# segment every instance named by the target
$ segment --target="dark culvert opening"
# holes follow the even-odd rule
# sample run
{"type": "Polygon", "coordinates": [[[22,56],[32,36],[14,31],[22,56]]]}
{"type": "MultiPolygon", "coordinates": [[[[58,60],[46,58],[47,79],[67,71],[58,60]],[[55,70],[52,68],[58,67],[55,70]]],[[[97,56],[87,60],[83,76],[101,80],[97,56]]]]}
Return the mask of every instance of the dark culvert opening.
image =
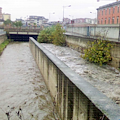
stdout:
{"type": "Polygon", "coordinates": [[[29,41],[29,37],[33,37],[36,41],[38,36],[39,35],[24,35],[20,34],[22,35],[18,34],[10,34],[6,36],[8,37],[6,38],[11,39],[15,41],[19,41],[28,42],[29,41]]]}

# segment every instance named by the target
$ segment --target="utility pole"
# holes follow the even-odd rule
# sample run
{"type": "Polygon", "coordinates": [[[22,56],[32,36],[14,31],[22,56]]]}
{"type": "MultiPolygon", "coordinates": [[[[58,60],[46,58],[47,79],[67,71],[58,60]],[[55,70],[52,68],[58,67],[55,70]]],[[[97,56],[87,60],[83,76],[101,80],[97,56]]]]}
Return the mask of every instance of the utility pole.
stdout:
{"type": "Polygon", "coordinates": [[[64,8],[69,7],[71,7],[71,5],[67,6],[63,6],[63,26],[64,24],[64,8]]]}

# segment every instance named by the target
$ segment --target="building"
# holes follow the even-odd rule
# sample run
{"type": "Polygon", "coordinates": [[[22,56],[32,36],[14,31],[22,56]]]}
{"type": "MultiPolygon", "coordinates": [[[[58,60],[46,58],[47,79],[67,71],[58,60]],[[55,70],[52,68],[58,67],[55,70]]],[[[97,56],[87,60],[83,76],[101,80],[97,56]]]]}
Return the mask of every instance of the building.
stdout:
{"type": "Polygon", "coordinates": [[[74,18],[74,23],[85,23],[85,18],[76,18],[75,20],[74,18]]]}
{"type": "Polygon", "coordinates": [[[21,21],[24,27],[28,26],[31,27],[37,27],[38,26],[39,27],[44,24],[45,24],[45,26],[48,21],[49,20],[42,16],[28,16],[30,17],[25,20],[21,19],[16,19],[16,21],[21,21]]]}
{"type": "Polygon", "coordinates": [[[120,1],[118,1],[116,2],[102,6],[100,6],[97,10],[97,24],[101,24],[99,25],[103,24],[101,25],[108,24],[119,24],[120,22],[120,1]]]}
{"type": "Polygon", "coordinates": [[[3,20],[5,21],[9,19],[10,21],[11,19],[11,15],[6,13],[1,14],[3,15],[3,20]]]}
{"type": "Polygon", "coordinates": [[[11,20],[11,15],[6,13],[2,13],[2,8],[0,6],[0,21],[6,21],[7,19],[11,20]]]}
{"type": "Polygon", "coordinates": [[[39,26],[43,24],[48,22],[48,19],[44,18],[46,17],[41,16],[29,16],[28,21],[27,19],[28,24],[33,25],[35,25],[39,26]]]}
{"type": "Polygon", "coordinates": [[[4,19],[3,18],[2,13],[2,8],[0,6],[0,20],[4,19]]]}
{"type": "Polygon", "coordinates": [[[97,19],[95,18],[91,19],[93,18],[85,18],[85,23],[90,24],[97,24],[97,19]]]}
{"type": "Polygon", "coordinates": [[[64,24],[70,24],[71,22],[72,21],[68,18],[64,18],[63,22],[64,20],[64,24]]]}
{"type": "Polygon", "coordinates": [[[22,24],[22,26],[26,27],[27,26],[27,22],[25,20],[21,19],[16,19],[15,21],[23,23],[22,24]]]}
{"type": "Polygon", "coordinates": [[[72,23],[77,24],[96,24],[97,22],[96,21],[96,17],[95,19],[87,18],[78,18],[71,20],[75,22],[72,23]]]}

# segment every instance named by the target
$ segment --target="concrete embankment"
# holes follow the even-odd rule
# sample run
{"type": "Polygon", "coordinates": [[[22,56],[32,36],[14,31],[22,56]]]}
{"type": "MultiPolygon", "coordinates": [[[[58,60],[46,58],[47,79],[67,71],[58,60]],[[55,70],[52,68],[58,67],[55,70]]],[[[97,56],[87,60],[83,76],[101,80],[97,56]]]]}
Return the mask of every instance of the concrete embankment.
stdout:
{"type": "Polygon", "coordinates": [[[52,97],[60,116],[61,116],[61,119],[66,120],[98,120],[102,119],[111,120],[119,120],[120,118],[120,107],[104,95],[94,87],[73,71],[57,58],[32,38],[30,38],[29,43],[31,51],[41,72],[43,76],[47,86],[50,91],[52,97]]]}
{"type": "Polygon", "coordinates": [[[6,34],[1,34],[0,37],[0,44],[4,42],[7,38],[6,34]]]}
{"type": "MultiPolygon", "coordinates": [[[[78,35],[74,34],[67,33],[65,34],[66,36],[66,42],[67,46],[69,46],[71,48],[83,53],[85,48],[87,48],[87,44],[88,42],[92,42],[96,39],[91,38],[78,35]]],[[[109,41],[113,46],[113,47],[111,51],[112,60],[109,64],[114,67],[119,69],[120,67],[120,41],[115,42],[117,41],[110,41],[110,38],[109,41]]]]}

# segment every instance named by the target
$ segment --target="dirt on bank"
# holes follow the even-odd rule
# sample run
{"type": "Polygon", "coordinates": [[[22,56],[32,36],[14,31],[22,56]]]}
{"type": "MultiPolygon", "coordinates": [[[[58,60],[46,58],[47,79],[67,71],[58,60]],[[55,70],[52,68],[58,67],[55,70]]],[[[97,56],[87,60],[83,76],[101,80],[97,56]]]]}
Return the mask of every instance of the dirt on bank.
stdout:
{"type": "Polygon", "coordinates": [[[51,52],[62,61],[69,67],[73,70],[78,74],[84,78],[84,79],[90,83],[104,94],[113,100],[118,104],[120,105],[120,72],[116,69],[110,66],[106,65],[102,66],[102,67],[89,62],[80,57],[81,53],[78,52],[68,47],[64,47],[56,46],[52,44],[46,44],[42,43],[43,46],[51,52]]]}

